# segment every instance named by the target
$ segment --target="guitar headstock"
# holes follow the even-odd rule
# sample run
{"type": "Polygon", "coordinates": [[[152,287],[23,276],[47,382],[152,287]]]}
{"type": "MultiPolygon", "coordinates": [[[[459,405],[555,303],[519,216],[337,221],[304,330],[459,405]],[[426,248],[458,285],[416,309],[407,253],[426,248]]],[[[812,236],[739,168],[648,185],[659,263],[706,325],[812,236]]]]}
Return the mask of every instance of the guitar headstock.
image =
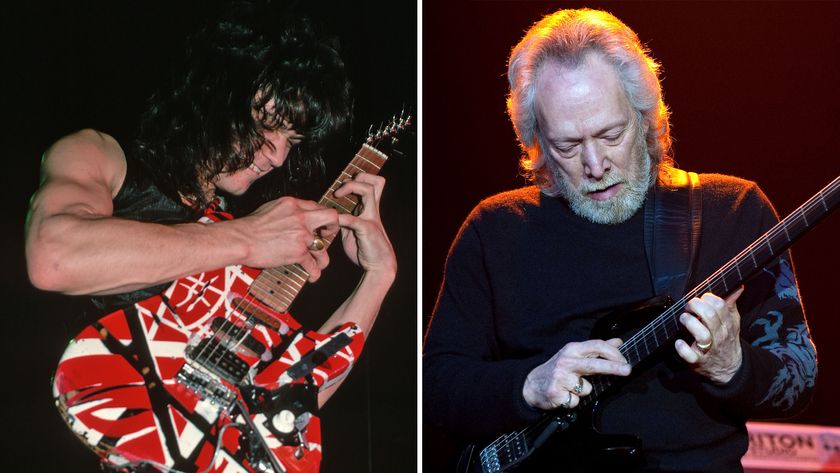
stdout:
{"type": "Polygon", "coordinates": [[[381,123],[375,131],[373,125],[370,126],[365,143],[376,148],[381,150],[384,146],[392,146],[398,142],[405,131],[413,126],[414,117],[403,110],[398,116],[394,116],[387,122],[381,123]]]}

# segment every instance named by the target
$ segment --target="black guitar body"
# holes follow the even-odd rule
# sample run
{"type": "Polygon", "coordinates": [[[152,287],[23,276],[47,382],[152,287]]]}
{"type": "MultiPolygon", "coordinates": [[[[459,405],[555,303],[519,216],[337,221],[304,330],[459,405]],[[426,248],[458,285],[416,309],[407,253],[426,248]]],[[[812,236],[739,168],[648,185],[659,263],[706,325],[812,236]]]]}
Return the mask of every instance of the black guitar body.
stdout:
{"type": "MultiPolygon", "coordinates": [[[[456,471],[460,473],[491,473],[507,471],[625,471],[643,462],[640,441],[632,435],[606,436],[598,431],[598,400],[628,379],[611,376],[585,376],[594,388],[574,409],[559,409],[545,414],[539,421],[519,431],[504,434],[481,449],[469,446],[461,457],[456,471]]],[[[596,321],[591,339],[621,338],[623,343],[618,348],[636,373],[643,372],[665,347],[671,347],[674,339],[680,335],[687,342],[693,342],[678,319],[691,299],[708,292],[724,297],[732,293],[747,280],[784,252],[795,241],[840,205],[840,177],[838,177],[715,272],[672,304],[668,298],[658,297],[635,306],[618,308],[611,313],[591,314],[596,321]],[[649,323],[643,324],[657,314],[649,323]]]]}
{"type": "MultiPolygon", "coordinates": [[[[586,396],[577,408],[571,410],[561,409],[548,413],[544,418],[521,432],[521,437],[506,442],[499,439],[492,444],[480,448],[473,444],[466,447],[457,460],[456,473],[488,473],[498,471],[533,472],[565,472],[572,473],[617,471],[644,465],[641,440],[633,434],[606,434],[599,431],[599,400],[590,401],[586,396]],[[522,456],[505,468],[494,469],[495,461],[482,462],[481,453],[494,444],[498,446],[492,454],[500,457],[499,465],[508,463],[509,459],[522,456]]],[[[670,297],[658,296],[640,303],[633,303],[591,315],[596,321],[590,339],[626,338],[665,310],[671,303],[670,297]]],[[[588,378],[592,382],[597,383],[600,376],[588,378]]]]}
{"type": "MultiPolygon", "coordinates": [[[[644,464],[644,458],[640,439],[633,435],[604,434],[597,431],[589,421],[594,413],[590,411],[587,415],[580,416],[578,422],[567,426],[560,434],[550,436],[544,444],[521,462],[503,471],[519,472],[586,473],[599,473],[607,471],[624,471],[644,464]]],[[[456,471],[460,473],[483,473],[502,470],[484,470],[479,456],[482,449],[473,444],[463,450],[458,460],[456,471]]],[[[559,423],[552,427],[556,433],[563,428],[559,423]]]]}

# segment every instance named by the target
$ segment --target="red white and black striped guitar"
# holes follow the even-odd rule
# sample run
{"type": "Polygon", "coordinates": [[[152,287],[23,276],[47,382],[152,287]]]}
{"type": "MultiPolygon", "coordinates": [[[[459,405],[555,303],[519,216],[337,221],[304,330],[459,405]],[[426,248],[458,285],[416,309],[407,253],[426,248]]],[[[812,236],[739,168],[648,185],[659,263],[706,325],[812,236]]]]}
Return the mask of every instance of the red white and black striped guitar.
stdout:
{"type": "MultiPolygon", "coordinates": [[[[163,293],[107,315],[87,327],[72,340],[62,356],[54,376],[53,391],[57,407],[71,430],[102,459],[102,465],[116,471],[227,472],[318,472],[322,454],[317,392],[346,376],[361,350],[364,338],[358,326],[348,323],[327,336],[305,329],[286,311],[309,277],[298,264],[262,270],[236,265],[175,280],[163,293]]],[[[389,156],[374,147],[383,140],[392,139],[410,124],[411,117],[400,117],[370,136],[318,203],[351,214],[358,205],[358,196],[336,198],[333,191],[360,172],[377,174],[389,156]]],[[[210,211],[202,220],[205,224],[231,217],[226,213],[210,211]]],[[[333,238],[324,238],[327,247],[333,238]]]]}

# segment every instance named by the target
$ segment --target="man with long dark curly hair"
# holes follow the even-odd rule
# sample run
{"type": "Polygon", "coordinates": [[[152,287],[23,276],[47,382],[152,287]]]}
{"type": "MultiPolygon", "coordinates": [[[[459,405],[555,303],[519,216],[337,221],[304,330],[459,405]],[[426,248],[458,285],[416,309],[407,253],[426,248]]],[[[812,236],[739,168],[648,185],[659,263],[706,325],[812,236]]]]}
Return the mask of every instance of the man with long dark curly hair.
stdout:
{"type": "MultiPolygon", "coordinates": [[[[202,28],[188,39],[185,59],[176,65],[172,81],[152,96],[134,141],[126,146],[100,131],[86,129],[62,138],[48,149],[42,161],[42,183],[32,200],[26,228],[26,255],[30,280],[40,289],[68,294],[89,294],[104,312],[121,309],[165,290],[172,280],[225,267],[275,268],[296,265],[314,282],[329,262],[323,243],[340,234],[345,254],[364,271],[355,290],[318,330],[326,334],[353,322],[362,333],[369,333],[396,273],[396,257],[379,215],[379,203],[385,182],[382,177],[360,171],[333,192],[338,199],[353,195],[360,202],[356,213],[341,213],[312,201],[282,195],[287,184],[310,180],[324,172],[323,149],[349,126],[352,106],[349,83],[335,41],[319,36],[308,20],[289,16],[279,19],[254,4],[239,2],[218,21],[202,28]],[[224,209],[226,198],[242,196],[258,181],[276,181],[261,188],[262,205],[246,215],[210,224],[196,222],[210,209],[224,209]]],[[[331,382],[318,393],[318,405],[323,404],[341,382],[331,382]]],[[[266,427],[304,432],[302,415],[290,425],[266,427]]],[[[299,437],[294,444],[304,449],[308,442],[299,437]]],[[[239,341],[230,350],[241,350],[239,341]]]]}

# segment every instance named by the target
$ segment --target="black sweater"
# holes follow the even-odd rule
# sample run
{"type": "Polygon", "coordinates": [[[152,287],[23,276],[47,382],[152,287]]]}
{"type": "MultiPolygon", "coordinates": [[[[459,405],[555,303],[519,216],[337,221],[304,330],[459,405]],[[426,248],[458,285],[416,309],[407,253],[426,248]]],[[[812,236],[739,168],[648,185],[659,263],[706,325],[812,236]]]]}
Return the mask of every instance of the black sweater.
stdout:
{"type": "MultiPolygon", "coordinates": [[[[485,441],[535,422],[542,414],[525,403],[521,393],[526,375],[569,342],[589,339],[595,312],[654,296],[643,244],[643,211],[620,225],[595,225],[573,214],[562,199],[544,196],[533,186],[497,195],[484,201],[468,216],[451,248],[446,264],[445,277],[425,343],[423,364],[424,422],[469,441],[485,441]]],[[[637,370],[617,394],[604,399],[600,412],[601,430],[608,433],[633,433],[641,438],[650,469],[680,471],[740,471],[740,459],[747,449],[746,418],[791,416],[808,402],[816,375],[816,354],[810,340],[788,254],[751,279],[738,302],[744,358],[741,369],[727,385],[716,386],[687,369],[670,346],[647,368],[637,370]]],[[[722,175],[700,175],[703,188],[703,222],[695,282],[705,279],[779,220],[767,199],[754,183],[722,175]]]]}

